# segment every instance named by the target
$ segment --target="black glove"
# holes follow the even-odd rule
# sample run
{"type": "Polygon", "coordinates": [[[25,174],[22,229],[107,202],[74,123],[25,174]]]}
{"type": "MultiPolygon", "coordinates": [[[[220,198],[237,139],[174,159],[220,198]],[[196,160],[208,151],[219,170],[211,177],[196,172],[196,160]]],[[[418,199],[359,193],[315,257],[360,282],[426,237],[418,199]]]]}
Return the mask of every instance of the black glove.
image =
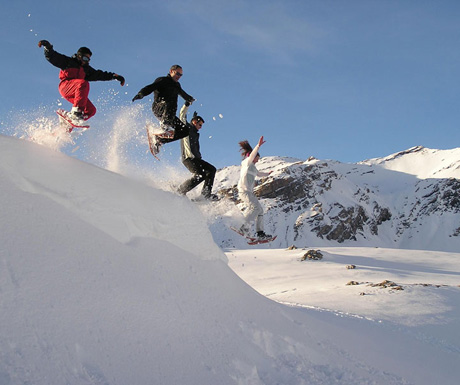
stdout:
{"type": "Polygon", "coordinates": [[[117,80],[121,83],[121,87],[122,86],[125,84],[125,80],[123,76],[115,74],[114,73],[113,78],[117,80]]]}
{"type": "Polygon", "coordinates": [[[185,101],[184,105],[187,107],[188,107],[192,104],[188,101],[185,101]]]}
{"type": "Polygon", "coordinates": [[[53,48],[53,46],[48,42],[50,41],[44,40],[40,40],[38,43],[38,47],[42,47],[42,45],[45,49],[49,50],[53,48]]]}
{"type": "Polygon", "coordinates": [[[142,93],[139,92],[132,100],[133,103],[135,100],[139,100],[143,98],[144,97],[142,93]]]}

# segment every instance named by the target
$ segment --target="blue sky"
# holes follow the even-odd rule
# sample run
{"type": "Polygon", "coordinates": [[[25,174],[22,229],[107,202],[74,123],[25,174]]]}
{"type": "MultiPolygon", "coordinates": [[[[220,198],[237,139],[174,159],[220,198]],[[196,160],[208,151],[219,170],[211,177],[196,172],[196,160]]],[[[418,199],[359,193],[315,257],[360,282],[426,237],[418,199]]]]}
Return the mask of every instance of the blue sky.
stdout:
{"type": "MultiPolygon", "coordinates": [[[[386,155],[418,145],[441,149],[458,147],[460,142],[460,52],[457,45],[460,40],[460,3],[456,1],[388,1],[229,0],[131,0],[54,1],[4,0],[0,6],[0,39],[2,50],[0,69],[2,76],[0,112],[1,120],[0,132],[10,124],[11,111],[43,109],[52,115],[58,100],[58,70],[45,61],[37,43],[41,39],[48,39],[60,53],[71,55],[81,46],[88,46],[93,50],[92,67],[122,74],[128,84],[122,89],[116,81],[92,83],[90,97],[99,109],[100,117],[106,105],[112,103],[119,109],[132,105],[131,100],[139,89],[166,73],[173,63],[183,66],[182,88],[197,99],[193,106],[206,120],[202,133],[202,153],[204,158],[219,167],[240,163],[237,142],[246,138],[255,145],[261,134],[267,139],[261,155],[291,156],[306,159],[310,156],[347,162],[354,162],[386,155]],[[120,91],[115,97],[106,97],[109,89],[120,91]]],[[[145,99],[138,103],[144,103],[149,111],[150,102],[145,99]]],[[[91,123],[94,130],[99,124],[91,123]]]]}

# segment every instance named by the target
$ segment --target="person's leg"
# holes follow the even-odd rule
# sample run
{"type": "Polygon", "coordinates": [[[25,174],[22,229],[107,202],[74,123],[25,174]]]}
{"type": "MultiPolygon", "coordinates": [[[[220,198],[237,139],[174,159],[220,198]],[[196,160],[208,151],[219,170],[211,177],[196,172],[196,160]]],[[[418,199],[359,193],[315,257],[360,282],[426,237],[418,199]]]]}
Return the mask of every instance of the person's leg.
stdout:
{"type": "Polygon", "coordinates": [[[253,195],[253,197],[251,203],[254,207],[253,210],[256,216],[255,226],[256,228],[256,232],[263,232],[264,230],[264,223],[263,216],[264,214],[263,209],[260,203],[257,198],[253,195]]]}
{"type": "Polygon", "coordinates": [[[96,114],[96,108],[88,98],[90,87],[89,82],[83,79],[73,79],[69,80],[61,82],[59,89],[61,95],[73,105],[72,112],[76,111],[75,112],[77,117],[84,120],[87,120],[96,114]]]}
{"type": "Polygon", "coordinates": [[[176,141],[185,137],[189,135],[189,129],[186,124],[182,122],[179,118],[175,117],[174,117],[170,123],[172,128],[174,128],[174,136],[171,138],[161,138],[159,139],[162,144],[171,142],[176,141]]]}
{"type": "Polygon", "coordinates": [[[96,108],[93,104],[88,98],[87,101],[84,111],[83,109],[84,120],[87,120],[96,114],[96,108]]]}
{"type": "Polygon", "coordinates": [[[251,219],[255,219],[255,226],[256,234],[257,238],[262,240],[264,239],[268,239],[272,237],[271,235],[265,233],[264,228],[264,213],[263,208],[257,198],[254,194],[248,194],[249,205],[251,212],[251,219]]]}
{"type": "Polygon", "coordinates": [[[240,198],[246,206],[246,209],[243,214],[244,216],[245,226],[248,227],[251,222],[256,221],[256,231],[263,231],[264,224],[263,223],[263,209],[257,198],[253,193],[245,192],[244,193],[240,192],[239,195],[240,198]]]}
{"type": "Polygon", "coordinates": [[[89,88],[89,82],[83,79],[72,79],[61,82],[59,86],[59,90],[62,96],[71,103],[72,103],[73,107],[78,107],[82,112],[85,111],[88,102],[89,88]]]}
{"type": "Polygon", "coordinates": [[[201,183],[204,179],[201,173],[202,170],[199,163],[194,159],[187,159],[183,161],[184,166],[194,175],[192,177],[181,184],[178,189],[178,192],[183,195],[190,191],[201,183]]]}
{"type": "Polygon", "coordinates": [[[207,162],[201,159],[200,164],[202,171],[202,175],[204,178],[204,183],[202,191],[202,195],[206,197],[210,197],[212,190],[213,185],[216,172],[216,168],[214,166],[207,162]]]}

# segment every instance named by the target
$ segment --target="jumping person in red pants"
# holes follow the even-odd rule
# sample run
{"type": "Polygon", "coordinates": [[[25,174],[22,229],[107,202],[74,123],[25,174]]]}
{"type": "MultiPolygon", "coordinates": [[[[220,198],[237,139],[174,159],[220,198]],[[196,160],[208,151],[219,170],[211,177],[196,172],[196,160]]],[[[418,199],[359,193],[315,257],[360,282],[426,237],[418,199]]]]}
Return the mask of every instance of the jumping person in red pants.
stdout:
{"type": "Polygon", "coordinates": [[[62,96],[73,105],[72,110],[66,113],[67,117],[71,120],[74,125],[83,125],[85,121],[94,116],[96,112],[96,108],[88,98],[90,88],[89,81],[99,81],[118,80],[123,87],[125,80],[123,77],[114,73],[94,69],[89,64],[92,54],[89,48],[82,47],[71,57],[66,56],[55,51],[50,43],[46,40],[41,40],[38,44],[39,47],[44,47],[44,54],[46,59],[55,66],[61,69],[59,76],[61,81],[59,85],[59,91],[62,96]]]}

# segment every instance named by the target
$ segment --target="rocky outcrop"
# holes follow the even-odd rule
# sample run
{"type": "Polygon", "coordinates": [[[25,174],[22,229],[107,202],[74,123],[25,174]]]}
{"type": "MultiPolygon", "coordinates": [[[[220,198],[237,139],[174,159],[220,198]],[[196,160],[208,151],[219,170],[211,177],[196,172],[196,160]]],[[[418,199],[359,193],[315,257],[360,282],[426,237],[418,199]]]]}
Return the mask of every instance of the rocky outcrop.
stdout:
{"type": "Polygon", "coordinates": [[[255,190],[256,195],[262,199],[270,199],[274,201],[270,205],[271,210],[279,209],[284,213],[296,213],[296,219],[293,226],[295,233],[294,241],[298,239],[304,231],[313,232],[320,238],[337,241],[341,243],[347,240],[356,240],[358,234],[364,235],[367,227],[371,234],[377,235],[379,226],[384,222],[390,219],[392,215],[389,207],[383,207],[369,196],[371,190],[363,190],[358,186],[350,184],[343,175],[339,175],[327,162],[318,162],[314,164],[293,164],[283,170],[282,174],[275,177],[265,178],[255,190]],[[323,196],[334,188],[334,183],[340,180],[347,185],[347,190],[353,189],[356,202],[346,204],[339,202],[331,202],[323,203],[323,196]]]}

